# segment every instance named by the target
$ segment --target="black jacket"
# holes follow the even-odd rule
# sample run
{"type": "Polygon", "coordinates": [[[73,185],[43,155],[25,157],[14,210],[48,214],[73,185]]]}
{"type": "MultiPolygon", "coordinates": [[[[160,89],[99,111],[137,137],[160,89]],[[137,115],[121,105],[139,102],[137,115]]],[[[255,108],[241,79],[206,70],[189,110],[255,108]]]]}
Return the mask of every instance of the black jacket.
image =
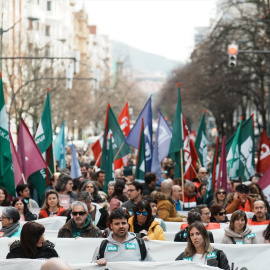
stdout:
{"type": "Polygon", "coordinates": [[[10,247],[10,252],[7,254],[6,259],[24,258],[31,259],[49,259],[55,257],[59,257],[58,254],[54,248],[55,245],[51,242],[49,241],[45,241],[42,247],[37,247],[37,252],[33,258],[26,257],[22,251],[20,241],[14,241],[10,247]]]}
{"type": "MultiPolygon", "coordinates": [[[[174,240],[174,242],[187,242],[188,228],[187,226],[186,228],[185,228],[177,233],[176,234],[174,240]]],[[[210,239],[210,243],[214,243],[214,240],[213,235],[211,231],[207,231],[208,235],[210,239]]]]}
{"type": "Polygon", "coordinates": [[[29,213],[28,211],[25,215],[24,213],[25,221],[27,221],[37,220],[37,215],[36,215],[29,211],[29,213]]]}

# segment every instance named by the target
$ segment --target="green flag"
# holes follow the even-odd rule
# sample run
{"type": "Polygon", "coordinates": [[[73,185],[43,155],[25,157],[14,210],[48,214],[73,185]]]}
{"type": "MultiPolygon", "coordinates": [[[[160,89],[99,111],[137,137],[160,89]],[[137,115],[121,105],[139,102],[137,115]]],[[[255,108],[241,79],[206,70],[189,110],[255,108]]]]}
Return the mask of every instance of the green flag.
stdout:
{"type": "Polygon", "coordinates": [[[240,139],[239,137],[240,153],[239,175],[240,177],[241,175],[243,182],[248,181],[249,178],[255,174],[255,164],[254,137],[253,119],[253,115],[249,117],[249,118],[243,125],[241,130],[240,139]]]}
{"type": "Polygon", "coordinates": [[[107,153],[109,149],[109,142],[110,138],[112,140],[113,158],[114,159],[117,154],[117,158],[120,158],[132,152],[131,151],[130,147],[125,143],[125,137],[121,129],[113,111],[110,106],[110,104],[108,104],[105,123],[104,137],[102,151],[101,163],[100,167],[102,170],[106,170],[107,154],[107,153]]]}
{"type": "Polygon", "coordinates": [[[242,120],[241,120],[238,127],[237,131],[234,137],[228,152],[226,160],[227,160],[227,173],[229,178],[232,179],[238,179],[239,177],[239,170],[240,152],[240,148],[239,141],[241,130],[242,120]]]}
{"type": "Polygon", "coordinates": [[[43,169],[33,174],[32,174],[30,178],[32,182],[40,197],[41,198],[46,188],[49,184],[49,179],[54,173],[54,168],[53,151],[52,147],[53,137],[52,123],[51,118],[50,95],[48,90],[47,96],[44,107],[40,122],[35,136],[35,141],[38,147],[44,158],[49,169],[43,169]]]}
{"type": "Polygon", "coordinates": [[[205,111],[203,111],[203,112],[200,123],[196,138],[195,142],[195,146],[200,162],[203,167],[207,167],[207,141],[205,123],[205,111]]]}
{"type": "Polygon", "coordinates": [[[8,128],[8,124],[4,96],[2,80],[2,75],[0,71],[0,187],[4,187],[7,191],[7,192],[13,196],[16,196],[15,189],[15,185],[13,167],[11,150],[10,143],[9,133],[8,128]]]}
{"type": "Polygon", "coordinates": [[[109,142],[109,150],[107,151],[106,162],[105,175],[105,179],[103,189],[103,190],[106,194],[108,191],[108,184],[110,181],[114,181],[114,170],[113,153],[113,148],[112,139],[110,139],[109,142]]]}
{"type": "MultiPolygon", "coordinates": [[[[183,152],[183,123],[182,116],[181,99],[180,88],[180,84],[178,84],[178,99],[176,107],[176,110],[173,123],[172,134],[168,155],[170,158],[176,162],[175,167],[175,173],[174,177],[176,178],[181,176],[181,165],[180,161],[181,157],[180,150],[182,149],[183,152]]],[[[184,163],[184,152],[183,154],[183,161],[182,159],[183,165],[184,163]]],[[[184,165],[183,166],[184,169],[184,165]]]]}
{"type": "Polygon", "coordinates": [[[146,163],[145,158],[145,143],[144,130],[144,126],[143,117],[142,119],[142,123],[141,127],[140,138],[138,148],[137,161],[135,175],[135,180],[137,181],[144,182],[145,180],[146,163]]]}

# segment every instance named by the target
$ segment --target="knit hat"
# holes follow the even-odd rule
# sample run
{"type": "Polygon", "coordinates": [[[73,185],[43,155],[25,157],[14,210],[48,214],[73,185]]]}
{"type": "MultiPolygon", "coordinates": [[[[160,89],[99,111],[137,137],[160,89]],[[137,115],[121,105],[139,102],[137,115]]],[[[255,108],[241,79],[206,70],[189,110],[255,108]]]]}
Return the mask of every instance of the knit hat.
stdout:
{"type": "Polygon", "coordinates": [[[3,208],[2,213],[9,219],[13,219],[13,223],[15,223],[19,221],[20,219],[20,215],[18,211],[15,207],[9,206],[11,207],[7,207],[3,208]]]}

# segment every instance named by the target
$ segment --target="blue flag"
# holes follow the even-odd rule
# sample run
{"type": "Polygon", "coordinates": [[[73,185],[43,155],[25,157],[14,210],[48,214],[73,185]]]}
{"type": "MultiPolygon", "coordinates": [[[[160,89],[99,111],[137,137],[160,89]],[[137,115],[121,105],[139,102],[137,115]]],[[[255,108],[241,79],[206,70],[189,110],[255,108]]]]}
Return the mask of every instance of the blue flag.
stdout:
{"type": "Polygon", "coordinates": [[[54,142],[54,149],[55,159],[59,162],[59,166],[61,169],[65,169],[66,168],[65,151],[65,120],[62,125],[59,133],[58,133],[54,142]]]}
{"type": "Polygon", "coordinates": [[[144,118],[144,126],[145,146],[146,168],[147,172],[151,171],[152,157],[153,152],[152,141],[152,116],[151,101],[151,97],[150,97],[142,111],[136,121],[136,122],[133,127],[126,139],[126,143],[130,145],[136,149],[138,148],[140,137],[140,132],[141,128],[142,118],[144,118]]]}
{"type": "Polygon", "coordinates": [[[172,133],[170,128],[160,110],[159,112],[158,127],[157,127],[155,139],[155,144],[153,152],[153,156],[151,170],[152,172],[156,173],[158,180],[159,184],[161,181],[161,163],[164,158],[168,156],[168,152],[170,144],[172,133]]]}
{"type": "Polygon", "coordinates": [[[71,164],[71,177],[73,178],[77,178],[81,176],[82,176],[79,163],[76,153],[76,148],[74,144],[72,143],[71,147],[72,149],[72,155],[71,159],[72,157],[71,164]]]}

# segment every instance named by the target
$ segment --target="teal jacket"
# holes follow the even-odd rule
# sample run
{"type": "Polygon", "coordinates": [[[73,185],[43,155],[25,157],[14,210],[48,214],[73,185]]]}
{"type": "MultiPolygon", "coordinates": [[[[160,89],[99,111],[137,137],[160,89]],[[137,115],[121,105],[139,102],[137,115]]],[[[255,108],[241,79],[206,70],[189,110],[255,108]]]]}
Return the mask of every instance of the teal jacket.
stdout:
{"type": "Polygon", "coordinates": [[[18,230],[19,231],[17,231],[13,234],[10,236],[10,238],[15,237],[20,237],[21,231],[22,230],[21,225],[18,230]]]}

